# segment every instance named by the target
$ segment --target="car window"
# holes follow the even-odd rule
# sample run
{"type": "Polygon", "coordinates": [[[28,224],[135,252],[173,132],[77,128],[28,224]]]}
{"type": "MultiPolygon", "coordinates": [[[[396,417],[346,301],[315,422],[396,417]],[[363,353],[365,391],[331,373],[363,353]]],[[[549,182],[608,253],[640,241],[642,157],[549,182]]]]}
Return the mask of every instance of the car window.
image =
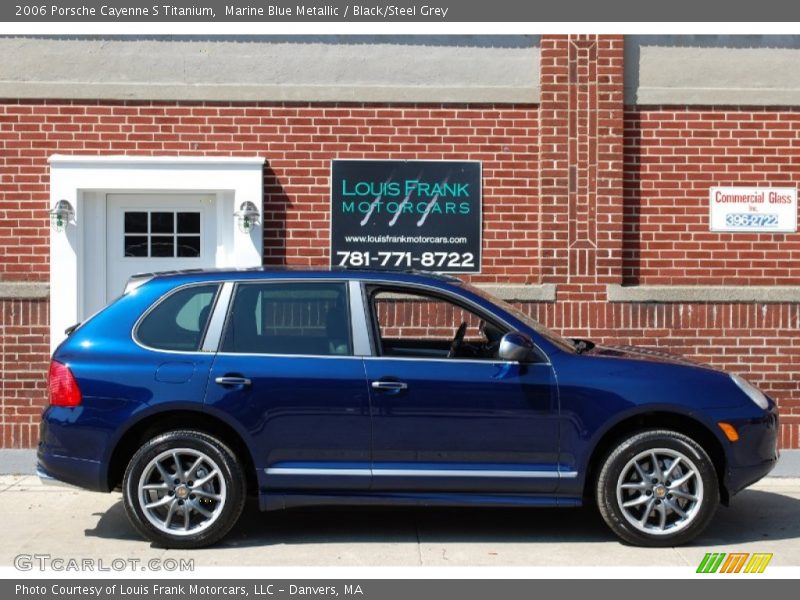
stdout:
{"type": "Polygon", "coordinates": [[[571,353],[575,353],[575,348],[574,344],[549,329],[518,308],[508,302],[504,301],[473,285],[467,284],[463,284],[464,288],[485,299],[509,313],[535,331],[555,346],[563,351],[571,353]]]}
{"type": "Polygon", "coordinates": [[[222,352],[292,355],[352,355],[352,338],[346,288],[346,284],[337,282],[241,283],[236,289],[222,348],[222,352]]]}
{"type": "Polygon", "coordinates": [[[144,318],[137,329],[136,336],[141,343],[149,347],[163,350],[182,351],[195,351],[199,349],[210,314],[212,304],[219,285],[190,286],[179,290],[169,295],[156,305],[144,318]]]}
{"type": "Polygon", "coordinates": [[[379,289],[371,293],[372,307],[381,356],[432,358],[470,359],[496,359],[500,340],[506,332],[500,327],[483,319],[477,314],[455,303],[438,297],[403,290],[379,289]]]}

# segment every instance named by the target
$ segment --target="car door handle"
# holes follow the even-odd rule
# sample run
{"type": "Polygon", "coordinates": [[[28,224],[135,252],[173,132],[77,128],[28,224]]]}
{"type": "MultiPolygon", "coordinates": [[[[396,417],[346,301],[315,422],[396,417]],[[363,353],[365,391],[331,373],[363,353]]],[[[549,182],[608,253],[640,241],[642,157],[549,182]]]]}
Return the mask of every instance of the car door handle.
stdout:
{"type": "Polygon", "coordinates": [[[397,381],[374,381],[370,384],[372,388],[378,390],[391,391],[395,391],[406,390],[408,386],[406,383],[397,381]]]}
{"type": "Polygon", "coordinates": [[[216,378],[215,381],[218,384],[225,386],[249,386],[253,382],[248,378],[236,376],[222,376],[216,378]]]}

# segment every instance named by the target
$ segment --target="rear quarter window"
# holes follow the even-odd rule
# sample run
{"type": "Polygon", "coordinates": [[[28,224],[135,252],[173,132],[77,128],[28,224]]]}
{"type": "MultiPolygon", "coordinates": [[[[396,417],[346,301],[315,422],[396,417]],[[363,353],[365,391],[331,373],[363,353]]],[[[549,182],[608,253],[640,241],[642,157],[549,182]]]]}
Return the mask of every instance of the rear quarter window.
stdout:
{"type": "Polygon", "coordinates": [[[210,316],[213,301],[220,286],[213,284],[187,287],[171,293],[159,301],[141,321],[135,333],[136,339],[142,344],[154,349],[174,351],[198,351],[210,316]]]}

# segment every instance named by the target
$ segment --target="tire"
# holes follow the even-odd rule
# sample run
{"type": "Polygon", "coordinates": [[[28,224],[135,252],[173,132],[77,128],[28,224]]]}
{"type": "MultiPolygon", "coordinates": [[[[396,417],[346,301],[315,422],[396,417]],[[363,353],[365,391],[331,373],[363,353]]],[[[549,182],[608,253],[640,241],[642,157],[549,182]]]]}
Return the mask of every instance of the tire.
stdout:
{"type": "Polygon", "coordinates": [[[159,546],[184,549],[198,548],[214,544],[225,536],[237,521],[243,509],[246,490],[245,477],[234,453],[221,441],[207,434],[192,430],[176,430],[158,435],[143,445],[130,460],[123,478],[123,498],[127,516],[139,533],[159,546]],[[182,472],[175,468],[176,456],[182,472]]]}
{"type": "Polygon", "coordinates": [[[660,547],[680,545],[688,542],[700,534],[712,519],[719,504],[719,486],[715,467],[705,450],[694,440],[678,432],[667,430],[646,430],[632,435],[624,440],[605,457],[597,480],[596,501],[602,517],[614,533],[622,540],[637,546],[660,547]],[[653,455],[660,467],[653,470],[653,455]]]}

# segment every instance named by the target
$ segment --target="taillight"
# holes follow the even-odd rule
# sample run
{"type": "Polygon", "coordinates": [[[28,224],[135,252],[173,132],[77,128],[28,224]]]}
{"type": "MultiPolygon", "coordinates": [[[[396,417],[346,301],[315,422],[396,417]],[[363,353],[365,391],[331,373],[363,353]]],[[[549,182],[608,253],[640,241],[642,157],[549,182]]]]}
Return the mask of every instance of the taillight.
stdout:
{"type": "Polygon", "coordinates": [[[70,369],[65,365],[54,360],[50,363],[48,379],[49,403],[53,406],[74,407],[80,405],[82,397],[80,390],[70,369]]]}

